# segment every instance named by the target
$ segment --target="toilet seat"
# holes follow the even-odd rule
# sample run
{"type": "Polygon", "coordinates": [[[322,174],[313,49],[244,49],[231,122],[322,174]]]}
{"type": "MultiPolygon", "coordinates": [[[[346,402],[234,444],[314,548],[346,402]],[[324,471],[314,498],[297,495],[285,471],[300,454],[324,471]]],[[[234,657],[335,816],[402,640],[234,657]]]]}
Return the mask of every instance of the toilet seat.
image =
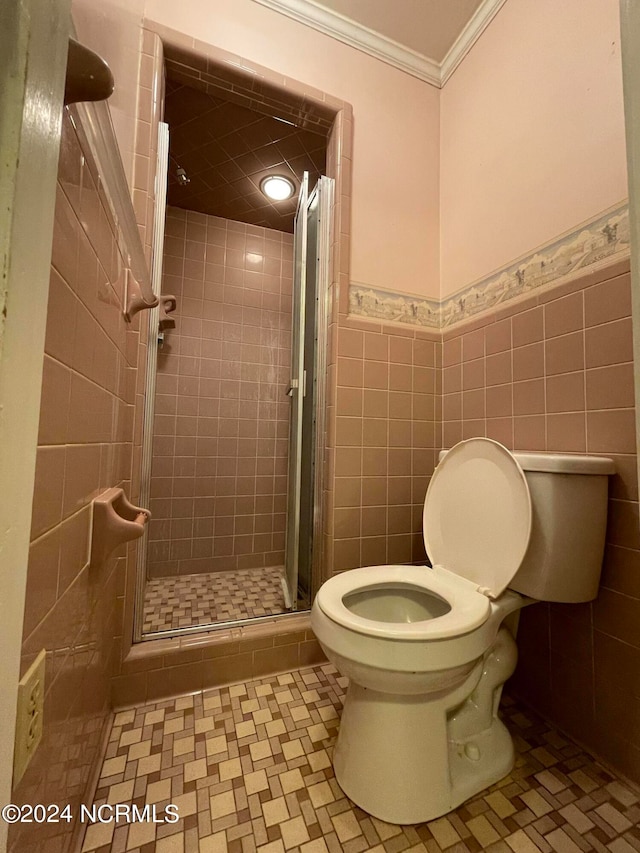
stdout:
{"type": "Polygon", "coordinates": [[[320,588],[315,600],[318,606],[331,620],[344,627],[362,634],[409,641],[439,640],[469,633],[484,623],[490,614],[490,600],[476,589],[474,584],[439,567],[431,568],[423,566],[385,565],[351,570],[334,577],[320,588]],[[369,619],[357,615],[345,605],[344,600],[351,593],[384,588],[395,589],[410,588],[437,596],[449,604],[450,609],[447,613],[427,620],[412,622],[386,622],[369,619]]]}
{"type": "Polygon", "coordinates": [[[524,559],[531,535],[532,511],[529,489],[524,472],[512,454],[498,442],[485,438],[474,438],[459,443],[449,450],[435,470],[426,494],[423,517],[423,531],[425,547],[432,564],[442,566],[449,572],[467,579],[492,599],[497,598],[508,586],[524,559]]]}

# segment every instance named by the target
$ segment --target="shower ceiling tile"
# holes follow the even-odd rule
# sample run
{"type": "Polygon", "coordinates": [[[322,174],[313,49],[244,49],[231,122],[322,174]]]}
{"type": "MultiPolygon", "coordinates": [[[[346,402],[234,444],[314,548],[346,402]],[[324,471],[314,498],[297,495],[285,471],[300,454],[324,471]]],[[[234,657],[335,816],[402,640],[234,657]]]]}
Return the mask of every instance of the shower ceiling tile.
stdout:
{"type": "Polygon", "coordinates": [[[218,143],[214,141],[210,141],[204,145],[201,149],[198,149],[206,162],[206,166],[204,168],[214,167],[224,163],[227,159],[227,155],[218,143]]]}
{"type": "Polygon", "coordinates": [[[170,158],[168,196],[168,205],[292,233],[298,190],[304,170],[309,171],[311,187],[325,170],[326,136],[298,127],[288,121],[268,116],[173,80],[170,67],[166,90],[165,119],[170,127],[170,158]],[[260,191],[260,180],[271,174],[279,174],[290,178],[296,186],[294,198],[283,202],[272,203],[260,191]],[[182,167],[190,180],[189,184],[181,185],[176,175],[177,166],[182,167]]]}

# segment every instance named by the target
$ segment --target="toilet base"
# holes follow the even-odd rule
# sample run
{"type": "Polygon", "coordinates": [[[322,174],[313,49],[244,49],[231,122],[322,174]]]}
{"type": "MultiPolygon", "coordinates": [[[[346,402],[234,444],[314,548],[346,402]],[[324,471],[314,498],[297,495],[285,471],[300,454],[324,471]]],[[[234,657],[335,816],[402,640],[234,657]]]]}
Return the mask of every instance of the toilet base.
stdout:
{"type": "MultiPolygon", "coordinates": [[[[488,729],[460,741],[448,742],[447,711],[452,708],[451,697],[396,696],[375,691],[350,682],[333,757],[336,780],[346,795],[366,812],[386,822],[401,825],[423,823],[446,814],[468,799],[506,776],[514,765],[514,751],[511,736],[502,722],[494,716],[488,729]]],[[[478,681],[479,673],[474,670],[460,690],[469,694],[478,681]]]]}
{"type": "Polygon", "coordinates": [[[505,726],[499,719],[495,718],[490,728],[472,737],[465,743],[450,743],[449,748],[451,783],[451,805],[449,810],[454,809],[468,799],[499,781],[509,774],[513,768],[515,761],[513,742],[510,734],[505,726]]]}

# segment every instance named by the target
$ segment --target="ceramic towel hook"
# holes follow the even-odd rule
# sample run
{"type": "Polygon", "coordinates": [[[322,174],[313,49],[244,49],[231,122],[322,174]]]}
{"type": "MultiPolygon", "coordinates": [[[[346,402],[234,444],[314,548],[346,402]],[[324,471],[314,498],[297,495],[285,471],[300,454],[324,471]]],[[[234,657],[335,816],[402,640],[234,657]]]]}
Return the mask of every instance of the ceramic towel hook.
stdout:
{"type": "Polygon", "coordinates": [[[144,532],[144,528],[150,517],[150,512],[145,509],[132,505],[126,497],[122,488],[110,488],[92,501],[92,518],[90,552],[90,562],[91,566],[103,564],[115,548],[121,544],[141,537],[144,532]]]}
{"type": "Polygon", "coordinates": [[[131,322],[134,316],[138,313],[143,310],[152,308],[159,304],[159,299],[150,289],[149,284],[145,287],[137,280],[130,269],[124,268],[121,274],[124,278],[124,283],[126,296],[125,299],[126,308],[124,315],[127,322],[131,322]]]}

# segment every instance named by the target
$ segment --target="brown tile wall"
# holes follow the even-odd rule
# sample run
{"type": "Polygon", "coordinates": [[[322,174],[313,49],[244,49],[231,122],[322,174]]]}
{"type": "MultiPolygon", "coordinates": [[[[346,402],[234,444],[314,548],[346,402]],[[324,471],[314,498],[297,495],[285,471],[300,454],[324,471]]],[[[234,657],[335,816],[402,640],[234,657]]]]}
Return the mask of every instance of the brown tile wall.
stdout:
{"type": "MultiPolygon", "coordinates": [[[[41,414],[24,623],[22,673],[43,647],[47,652],[43,742],[13,796],[16,802],[70,803],[74,812],[88,784],[93,764],[99,759],[103,726],[108,719],[110,682],[122,617],[116,594],[124,576],[124,550],[120,550],[103,565],[88,567],[88,550],[92,499],[108,487],[121,485],[130,494],[138,333],[127,327],[122,314],[124,293],[118,283],[123,260],[116,243],[114,225],[91,160],[81,146],[69,112],[64,112],[44,361],[41,414]]],[[[33,829],[27,824],[12,828],[11,846],[13,850],[41,849],[46,835],[59,851],[69,848],[71,827],[63,822],[33,829]]]]}
{"type": "Polygon", "coordinates": [[[434,467],[436,450],[440,447],[439,410],[441,345],[435,335],[389,326],[374,326],[343,318],[336,331],[337,340],[335,417],[330,419],[328,442],[333,488],[333,507],[328,530],[333,549],[333,573],[362,566],[419,561],[425,557],[421,531],[424,496],[434,467]]]}
{"type": "MultiPolygon", "coordinates": [[[[135,548],[118,549],[103,566],[88,566],[91,500],[105,489],[120,485],[135,503],[138,494],[141,429],[136,397],[144,380],[144,339],[141,318],[128,325],[123,318],[124,296],[120,276],[126,251],[118,243],[118,232],[92,156],[85,145],[73,107],[63,117],[44,362],[40,427],[24,622],[22,673],[43,647],[47,651],[43,741],[13,795],[15,802],[70,803],[74,812],[91,783],[94,765],[100,760],[103,731],[109,717],[111,674],[117,667],[122,647],[125,577],[133,579],[135,548]]],[[[144,40],[134,179],[139,203],[138,218],[143,245],[149,258],[154,199],[152,193],[155,150],[149,152],[150,138],[141,121],[156,133],[159,110],[158,89],[154,84],[161,62],[160,40],[150,33],[144,40]]],[[[10,831],[10,849],[23,851],[48,847],[65,852],[73,843],[74,824],[62,823],[45,825],[14,824],[10,831]]]]}
{"type": "Polygon", "coordinates": [[[158,35],[143,28],[142,37],[138,103],[138,109],[136,119],[136,139],[134,155],[134,175],[132,197],[137,224],[148,264],[151,264],[155,207],[155,178],[157,166],[158,144],[158,123],[163,119],[165,86],[163,46],[158,35]]]}
{"type": "Polygon", "coordinates": [[[151,511],[148,571],[150,577],[284,564],[289,420],[289,399],[285,394],[290,376],[292,259],[292,235],[169,206],[167,213],[162,291],[177,296],[176,329],[168,331],[158,355],[151,490],[151,511]]]}
{"type": "Polygon", "coordinates": [[[640,779],[640,544],[638,509],[630,284],[627,262],[606,271],[588,274],[581,279],[485,316],[470,326],[443,334],[443,447],[472,436],[489,436],[512,449],[562,451],[606,455],[616,460],[617,474],[611,478],[607,543],[600,593],[595,603],[580,605],[537,604],[523,611],[519,635],[520,663],[513,683],[518,692],[537,709],[633,779],[640,779]]]}
{"type": "Polygon", "coordinates": [[[253,624],[222,631],[148,641],[136,645],[122,667],[121,673],[113,680],[113,703],[116,708],[259,677],[263,675],[287,671],[325,661],[325,657],[310,627],[310,615],[306,613],[271,621],[261,620],[253,624]]]}

